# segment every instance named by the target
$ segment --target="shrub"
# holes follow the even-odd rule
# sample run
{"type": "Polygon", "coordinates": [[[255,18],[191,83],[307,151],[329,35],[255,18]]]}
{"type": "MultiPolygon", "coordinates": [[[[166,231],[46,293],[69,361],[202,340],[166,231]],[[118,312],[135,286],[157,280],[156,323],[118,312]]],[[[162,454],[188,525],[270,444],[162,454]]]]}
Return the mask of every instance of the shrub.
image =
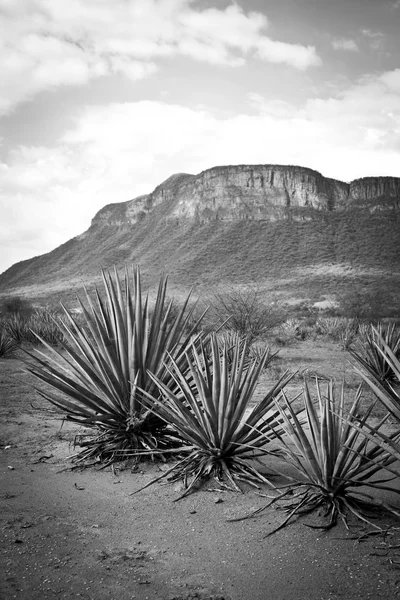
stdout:
{"type": "MultiPolygon", "coordinates": [[[[171,301],[165,311],[167,280],[162,276],[159,285],[154,310],[150,321],[148,297],[142,298],[140,273],[138,267],[130,277],[126,270],[123,289],[116,270],[114,278],[108,273],[103,272],[105,300],[101,298],[99,291],[95,289],[95,301],[86,291],[87,309],[78,297],[82,312],[79,323],[64,306],[64,320],[57,323],[65,338],[61,342],[62,352],[49,345],[43,338],[39,338],[50,351],[50,357],[39,350],[29,354],[34,361],[27,369],[39,380],[51,386],[56,393],[38,390],[41,395],[66,413],[69,420],[94,428],[98,435],[82,443],[84,450],[75,458],[80,462],[88,460],[101,460],[107,464],[132,456],[137,457],[144,452],[152,453],[159,449],[170,451],[176,444],[176,436],[172,435],[158,415],[155,403],[137,393],[139,388],[149,394],[156,394],[157,387],[148,372],[154,373],[161,381],[171,381],[165,362],[170,355],[179,364],[183,364],[192,336],[192,331],[184,332],[194,309],[187,310],[188,298],[174,319],[170,320],[171,301]]],[[[203,333],[198,333],[195,341],[201,339],[203,333]]]]}
{"type": "Polygon", "coordinates": [[[349,349],[356,339],[360,326],[360,322],[356,319],[340,317],[327,317],[318,319],[315,326],[316,330],[320,335],[328,337],[334,341],[339,342],[343,349],[349,349]]]}
{"type": "Polygon", "coordinates": [[[210,304],[218,317],[221,321],[227,321],[226,328],[234,331],[245,337],[251,342],[263,337],[280,322],[282,321],[282,312],[280,308],[273,304],[265,304],[262,298],[261,290],[256,286],[248,286],[244,288],[236,288],[232,287],[215,294],[210,304]]]}
{"type": "Polygon", "coordinates": [[[2,301],[0,311],[3,315],[7,316],[11,315],[28,316],[32,313],[34,309],[29,301],[18,296],[17,296],[7,298],[2,301]]]}
{"type": "Polygon", "coordinates": [[[389,316],[392,312],[393,298],[393,294],[388,291],[386,287],[372,282],[369,288],[361,288],[353,285],[350,290],[339,297],[340,309],[342,316],[360,321],[368,321],[376,322],[385,317],[389,316]]]}

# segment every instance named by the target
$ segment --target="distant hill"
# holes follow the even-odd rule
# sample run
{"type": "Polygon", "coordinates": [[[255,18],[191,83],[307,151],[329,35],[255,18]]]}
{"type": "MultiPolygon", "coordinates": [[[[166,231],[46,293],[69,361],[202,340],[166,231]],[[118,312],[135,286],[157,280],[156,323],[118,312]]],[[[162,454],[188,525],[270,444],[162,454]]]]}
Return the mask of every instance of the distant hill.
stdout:
{"type": "Polygon", "coordinates": [[[16,264],[0,275],[0,295],[27,295],[33,298],[56,298],[69,296],[72,291],[98,280],[100,268],[121,267],[128,263],[140,264],[147,281],[152,284],[162,271],[167,272],[174,287],[183,289],[195,284],[203,291],[214,285],[255,283],[286,298],[316,300],[341,293],[350,294],[352,289],[386,289],[393,303],[400,293],[400,177],[368,177],[347,183],[323,177],[320,173],[304,167],[273,165],[239,165],[212,168],[197,175],[177,174],[166,180],[151,193],[126,202],[107,205],[95,215],[88,230],[49,253],[16,264]]]}

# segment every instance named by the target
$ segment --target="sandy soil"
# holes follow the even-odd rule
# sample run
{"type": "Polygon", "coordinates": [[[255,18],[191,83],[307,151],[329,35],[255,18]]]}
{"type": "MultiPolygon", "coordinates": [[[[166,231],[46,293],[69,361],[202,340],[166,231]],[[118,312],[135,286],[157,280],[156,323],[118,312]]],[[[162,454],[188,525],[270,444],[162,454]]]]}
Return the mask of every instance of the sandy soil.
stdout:
{"type": "Polygon", "coordinates": [[[236,600],[319,600],[392,599],[400,597],[400,549],[400,525],[381,521],[392,528],[386,537],[369,537],[362,542],[357,538],[369,528],[355,524],[349,533],[342,525],[326,534],[304,526],[304,521],[297,522],[268,538],[264,535],[282,519],[282,513],[273,509],[265,510],[259,518],[237,522],[227,522],[229,518],[245,515],[264,504],[265,500],[251,489],[242,494],[216,491],[212,484],[178,502],[172,502],[179,494],[179,486],[157,484],[135,495],[130,494],[161,472],[157,465],[142,465],[132,474],[131,469],[70,471],[68,458],[76,431],[71,424],[60,429],[59,415],[32,391],[32,379],[24,371],[20,359],[0,360],[0,469],[1,473],[0,512],[1,537],[0,600],[52,600],[58,598],[89,600],[151,600],[227,599],[236,600]]]}

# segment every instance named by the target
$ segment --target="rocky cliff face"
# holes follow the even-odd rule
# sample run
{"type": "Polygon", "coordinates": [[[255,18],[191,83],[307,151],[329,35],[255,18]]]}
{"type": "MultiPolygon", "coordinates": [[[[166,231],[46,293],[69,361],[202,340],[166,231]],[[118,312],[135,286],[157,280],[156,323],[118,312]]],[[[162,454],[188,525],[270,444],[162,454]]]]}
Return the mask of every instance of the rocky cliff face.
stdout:
{"type": "Polygon", "coordinates": [[[400,178],[390,177],[368,177],[356,180],[355,180],[349,184],[349,195],[353,201],[375,201],[385,199],[400,199],[400,178]]]}
{"type": "Polygon", "coordinates": [[[174,175],[156,188],[152,193],[124,203],[107,205],[93,219],[92,225],[106,224],[111,225],[135,224],[160,205],[164,205],[163,218],[167,220],[189,220],[202,223],[214,220],[232,221],[241,220],[251,220],[274,221],[290,217],[297,219],[310,218],[311,211],[344,211],[353,208],[363,206],[372,212],[379,208],[396,208],[400,210],[400,178],[388,177],[372,177],[360,179],[347,183],[324,177],[319,173],[311,169],[295,166],[269,165],[240,165],[212,168],[197,175],[179,174],[174,175]]]}

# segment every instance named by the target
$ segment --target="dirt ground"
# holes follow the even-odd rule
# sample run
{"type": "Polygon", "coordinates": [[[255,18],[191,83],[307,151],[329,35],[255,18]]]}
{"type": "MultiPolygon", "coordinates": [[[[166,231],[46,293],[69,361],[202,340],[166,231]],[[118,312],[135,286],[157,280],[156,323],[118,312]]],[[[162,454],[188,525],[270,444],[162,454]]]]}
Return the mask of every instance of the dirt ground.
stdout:
{"type": "MultiPolygon", "coordinates": [[[[242,516],[265,504],[267,500],[248,488],[244,494],[217,491],[212,483],[179,502],[172,502],[179,495],[179,486],[157,484],[135,495],[130,494],[160,473],[160,466],[143,464],[134,473],[129,469],[71,471],[69,457],[73,452],[72,443],[77,430],[71,425],[60,426],[60,417],[32,389],[32,378],[24,372],[22,361],[18,358],[0,361],[0,469],[1,473],[0,514],[1,537],[0,598],[27,600],[79,599],[84,600],[187,600],[192,599],[213,600],[355,600],[400,598],[400,524],[383,519],[379,522],[390,528],[386,536],[359,538],[372,528],[353,523],[349,533],[342,524],[327,533],[305,527],[304,522],[316,522],[309,516],[265,539],[266,534],[283,519],[282,513],[272,508],[265,510],[258,518],[229,523],[230,518],[242,516]]],[[[330,366],[338,372],[348,368],[345,355],[333,347],[317,350],[318,372],[323,374],[330,366]]],[[[289,349],[287,358],[291,366],[301,359],[311,368],[314,363],[306,359],[307,347],[289,349]]],[[[386,499],[400,503],[393,494],[386,499]]]]}

